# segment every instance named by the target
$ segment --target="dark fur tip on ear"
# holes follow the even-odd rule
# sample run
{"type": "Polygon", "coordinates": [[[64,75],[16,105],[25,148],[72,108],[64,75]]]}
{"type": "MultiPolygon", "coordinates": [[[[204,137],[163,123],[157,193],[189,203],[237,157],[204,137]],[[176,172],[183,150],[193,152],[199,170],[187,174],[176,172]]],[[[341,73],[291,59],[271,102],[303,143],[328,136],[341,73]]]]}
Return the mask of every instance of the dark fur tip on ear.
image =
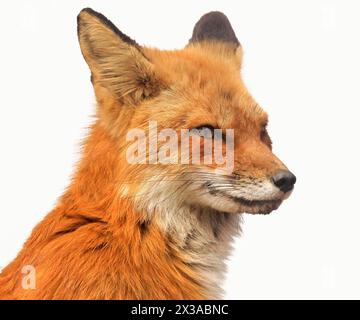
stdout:
{"type": "Polygon", "coordinates": [[[108,19],[105,16],[98,12],[90,8],[85,8],[80,11],[80,12],[77,17],[77,28],[78,36],[79,36],[82,25],[82,19],[83,15],[88,14],[96,18],[100,21],[108,28],[114,32],[117,35],[125,42],[130,45],[134,46],[139,47],[135,40],[131,39],[130,37],[123,33],[108,19]]]}
{"type": "Polygon", "coordinates": [[[230,42],[236,44],[238,47],[240,44],[230,23],[226,15],[221,12],[216,11],[210,12],[202,16],[196,24],[194,28],[192,37],[189,42],[192,43],[208,40],[213,40],[217,41],[230,42]]]}

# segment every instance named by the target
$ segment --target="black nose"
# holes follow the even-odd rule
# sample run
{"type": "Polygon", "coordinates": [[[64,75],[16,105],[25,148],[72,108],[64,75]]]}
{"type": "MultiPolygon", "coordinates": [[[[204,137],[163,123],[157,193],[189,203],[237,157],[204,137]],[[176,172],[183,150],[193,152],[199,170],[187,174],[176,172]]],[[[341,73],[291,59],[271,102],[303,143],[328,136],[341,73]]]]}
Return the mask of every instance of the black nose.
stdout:
{"type": "Polygon", "coordinates": [[[292,190],[296,181],[296,176],[289,171],[285,170],[280,170],[273,175],[272,178],[273,183],[282,191],[285,193],[292,190]]]}

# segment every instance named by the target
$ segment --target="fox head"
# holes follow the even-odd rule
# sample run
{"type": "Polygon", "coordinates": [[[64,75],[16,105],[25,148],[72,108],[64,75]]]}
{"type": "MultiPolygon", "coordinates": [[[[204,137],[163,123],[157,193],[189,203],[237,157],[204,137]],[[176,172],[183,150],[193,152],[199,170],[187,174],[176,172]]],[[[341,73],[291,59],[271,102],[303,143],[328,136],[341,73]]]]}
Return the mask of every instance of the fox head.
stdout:
{"type": "Polygon", "coordinates": [[[120,31],[104,16],[90,9],[83,9],[78,17],[78,34],[82,53],[91,71],[91,77],[98,105],[97,112],[98,121],[116,145],[117,159],[121,164],[116,175],[116,180],[119,196],[131,198],[145,211],[156,211],[161,204],[168,203],[168,207],[199,207],[229,213],[268,213],[278,208],[281,203],[292,191],[296,178],[272,152],[271,140],[266,129],[269,118],[248,92],[240,76],[242,57],[242,48],[226,16],[219,12],[211,12],[203,16],[196,24],[191,39],[184,49],[171,51],[162,51],[152,48],[141,46],[120,31]],[[184,151],[180,147],[180,139],[187,128],[190,148],[197,138],[202,151],[207,142],[214,148],[216,140],[221,140],[223,153],[227,144],[231,143],[227,156],[233,160],[231,170],[224,170],[224,165],[213,162],[192,163],[192,155],[184,157],[186,163],[179,160],[184,151]],[[139,135],[136,143],[145,149],[145,160],[135,164],[128,161],[129,150],[135,141],[127,139],[133,130],[145,132],[144,139],[139,135]],[[177,154],[170,156],[168,163],[151,162],[150,158],[158,156],[169,143],[176,146],[177,154]],[[156,134],[161,130],[169,129],[177,134],[178,140],[169,141],[164,135],[157,140],[150,131],[149,122],[157,125],[156,134]],[[232,136],[216,135],[217,129],[232,130],[232,136]],[[150,141],[156,141],[156,146],[151,146],[150,141]]]}

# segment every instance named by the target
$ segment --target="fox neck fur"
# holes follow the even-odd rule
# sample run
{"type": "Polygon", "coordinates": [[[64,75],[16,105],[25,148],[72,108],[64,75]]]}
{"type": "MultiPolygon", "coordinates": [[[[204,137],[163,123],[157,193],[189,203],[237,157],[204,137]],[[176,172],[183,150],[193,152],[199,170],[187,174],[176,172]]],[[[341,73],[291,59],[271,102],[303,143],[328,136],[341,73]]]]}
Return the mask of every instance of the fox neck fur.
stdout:
{"type": "Polygon", "coordinates": [[[132,198],[119,196],[117,182],[122,180],[117,175],[119,163],[116,158],[116,144],[101,124],[95,124],[84,148],[84,155],[70,186],[55,208],[34,230],[31,236],[18,256],[0,275],[0,297],[5,298],[28,299],[213,299],[221,297],[220,281],[225,270],[224,261],[231,247],[231,238],[239,232],[239,216],[190,206],[174,209],[173,199],[156,204],[156,211],[148,212],[132,198]],[[22,289],[23,265],[32,265],[36,271],[36,289],[22,289]]]}

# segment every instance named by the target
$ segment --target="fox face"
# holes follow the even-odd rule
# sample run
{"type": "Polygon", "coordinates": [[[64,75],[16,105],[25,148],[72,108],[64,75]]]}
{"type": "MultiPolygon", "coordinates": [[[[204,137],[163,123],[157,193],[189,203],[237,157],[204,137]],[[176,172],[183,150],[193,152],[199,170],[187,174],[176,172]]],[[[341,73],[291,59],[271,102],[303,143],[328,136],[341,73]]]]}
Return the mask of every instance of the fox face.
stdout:
{"type": "Polygon", "coordinates": [[[98,106],[97,111],[101,124],[117,144],[117,158],[120,163],[117,179],[119,196],[134,200],[143,211],[152,212],[165,205],[167,211],[187,207],[204,209],[208,208],[216,212],[266,214],[276,209],[292,192],[296,178],[272,152],[272,143],[266,129],[268,121],[267,115],[250,95],[240,76],[242,57],[242,48],[226,16],[218,12],[212,12],[202,17],[196,25],[188,45],[183,50],[163,51],[141,46],[120,31],[106,18],[90,9],[84,9],[78,16],[78,34],[83,55],[90,68],[98,106]],[[215,144],[220,146],[222,156],[231,162],[231,168],[213,161],[204,162],[206,145],[209,154],[214,155],[215,144]],[[135,152],[137,157],[143,151],[140,162],[135,163],[128,160],[129,150],[133,150],[134,144],[139,147],[135,152]],[[194,154],[188,151],[193,149],[196,140],[199,144],[201,162],[194,163],[194,154]],[[137,139],[129,139],[129,132],[138,132],[137,139]],[[180,146],[181,139],[186,139],[188,149],[180,146]],[[161,154],[167,160],[162,162],[157,161],[161,154]],[[151,130],[150,122],[156,125],[156,130],[151,130]],[[159,136],[160,130],[171,131],[159,136]],[[224,134],[231,129],[231,135],[224,134]],[[177,137],[170,139],[172,133],[177,137]]]}

